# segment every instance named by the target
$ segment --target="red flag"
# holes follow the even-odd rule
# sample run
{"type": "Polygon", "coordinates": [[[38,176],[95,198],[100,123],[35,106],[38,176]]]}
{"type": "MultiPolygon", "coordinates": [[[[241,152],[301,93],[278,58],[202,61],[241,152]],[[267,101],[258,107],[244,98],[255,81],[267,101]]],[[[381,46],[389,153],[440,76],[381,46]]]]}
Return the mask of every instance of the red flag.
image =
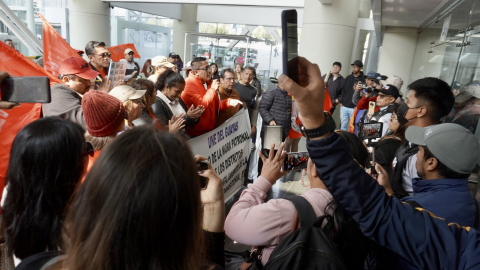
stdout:
{"type": "MultiPolygon", "coordinates": [[[[10,154],[11,146],[16,135],[24,126],[37,119],[40,117],[41,108],[41,104],[35,104],[23,103],[18,107],[16,107],[11,110],[0,110],[0,194],[2,193],[5,185],[5,180],[10,154]]],[[[6,71],[12,76],[46,76],[50,77],[51,84],[60,83],[61,81],[50,74],[31,60],[24,56],[14,49],[2,42],[0,42],[0,71],[6,71]]]]}
{"type": "Polygon", "coordinates": [[[134,58],[140,59],[140,56],[137,51],[133,43],[126,43],[128,44],[124,44],[110,47],[108,49],[112,55],[111,56],[112,61],[117,62],[118,62],[122,59],[125,59],[125,57],[124,53],[127,48],[132,49],[134,52],[134,58]]]}
{"type": "Polygon", "coordinates": [[[43,59],[44,69],[48,71],[54,75],[54,76],[58,77],[61,63],[66,59],[72,57],[80,57],[79,55],[62,37],[48,22],[40,13],[36,14],[43,20],[43,59]]]}

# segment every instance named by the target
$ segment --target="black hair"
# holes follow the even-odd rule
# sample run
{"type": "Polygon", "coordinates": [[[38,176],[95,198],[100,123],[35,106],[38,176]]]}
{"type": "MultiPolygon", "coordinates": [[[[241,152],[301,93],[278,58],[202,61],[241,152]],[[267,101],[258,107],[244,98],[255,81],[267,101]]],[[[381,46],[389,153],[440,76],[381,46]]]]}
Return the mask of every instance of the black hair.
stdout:
{"type": "Polygon", "coordinates": [[[86,44],[85,51],[86,55],[90,55],[94,54],[97,47],[103,47],[107,48],[107,46],[105,42],[93,41],[91,41],[86,44]]]}
{"type": "Polygon", "coordinates": [[[338,67],[342,68],[342,64],[339,62],[334,62],[332,66],[340,66],[338,67]]]}
{"type": "Polygon", "coordinates": [[[13,42],[13,40],[9,39],[5,39],[4,42],[7,43],[5,42],[9,41],[13,42]]]}
{"type": "Polygon", "coordinates": [[[250,66],[247,66],[243,68],[242,72],[243,72],[248,69],[249,70],[251,70],[255,76],[256,73],[254,68],[250,66]]]}
{"type": "MultiPolygon", "coordinates": [[[[326,214],[328,209],[333,208],[333,215],[337,228],[335,231],[334,241],[338,246],[339,250],[347,265],[347,269],[363,269],[365,258],[371,253],[375,253],[377,256],[377,269],[383,269],[382,267],[387,260],[387,252],[377,244],[363,235],[361,231],[356,225],[355,221],[348,215],[342,206],[333,199],[325,206],[325,212],[326,214]]],[[[352,157],[364,169],[369,161],[368,152],[362,140],[361,140],[355,135],[349,132],[341,130],[337,130],[336,133],[346,140],[349,146],[349,152],[352,157]]]]}
{"type": "Polygon", "coordinates": [[[8,187],[8,191],[3,209],[3,222],[6,228],[8,250],[21,259],[49,250],[58,250],[63,244],[61,231],[68,202],[81,178],[84,171],[84,159],[86,151],[86,145],[83,128],[78,124],[56,117],[45,117],[28,124],[17,134],[12,145],[6,179],[8,187]]]}
{"type": "Polygon", "coordinates": [[[210,70],[214,65],[216,67],[216,71],[213,73],[211,73],[212,78],[214,79],[218,79],[220,78],[218,66],[216,63],[211,63],[209,66],[210,70]]]}
{"type": "Polygon", "coordinates": [[[185,84],[185,80],[182,75],[172,70],[168,70],[161,74],[157,80],[155,87],[156,89],[162,91],[165,87],[167,85],[170,87],[176,86],[178,84],[185,84]]]}
{"type": "Polygon", "coordinates": [[[428,108],[429,116],[433,121],[439,122],[441,118],[449,114],[453,107],[455,99],[452,92],[450,87],[445,81],[435,78],[430,77],[426,77],[415,81],[409,85],[407,89],[415,91],[415,97],[421,102],[428,108]]]}
{"type": "Polygon", "coordinates": [[[438,174],[442,177],[446,179],[463,179],[468,178],[470,174],[464,174],[456,172],[452,170],[445,165],[433,155],[427,146],[422,146],[424,150],[424,161],[426,161],[431,158],[433,158],[437,159],[438,164],[437,166],[438,174]]]}
{"type": "Polygon", "coordinates": [[[235,72],[234,70],[230,68],[227,68],[223,70],[220,73],[220,78],[224,79],[225,77],[225,73],[228,73],[226,72],[233,74],[235,77],[235,72]]]}
{"type": "Polygon", "coordinates": [[[199,67],[200,69],[200,62],[206,61],[206,58],[202,57],[195,57],[191,62],[192,71],[197,70],[199,67]]]}

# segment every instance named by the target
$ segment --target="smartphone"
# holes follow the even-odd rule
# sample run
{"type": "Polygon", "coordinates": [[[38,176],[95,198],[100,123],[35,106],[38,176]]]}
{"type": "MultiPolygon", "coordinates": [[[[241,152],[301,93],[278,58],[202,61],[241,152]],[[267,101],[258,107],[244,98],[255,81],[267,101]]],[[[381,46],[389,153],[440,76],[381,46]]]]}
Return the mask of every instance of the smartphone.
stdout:
{"type": "Polygon", "coordinates": [[[282,170],[285,171],[289,171],[302,170],[307,168],[307,167],[309,156],[308,152],[292,152],[287,154],[285,158],[284,163],[282,170]]]}
{"type": "Polygon", "coordinates": [[[0,86],[1,90],[1,101],[7,101],[17,103],[50,103],[51,99],[50,79],[47,77],[9,77],[3,80],[0,86]]]}
{"type": "Polygon", "coordinates": [[[283,47],[282,51],[283,69],[283,73],[289,77],[294,81],[298,83],[298,35],[297,30],[298,26],[297,19],[297,10],[283,10],[281,15],[282,29],[282,41],[283,47]]]}
{"type": "MultiPolygon", "coordinates": [[[[203,171],[208,170],[209,166],[207,162],[205,161],[200,161],[196,163],[197,165],[197,171],[203,171]]],[[[207,178],[202,176],[199,176],[200,180],[200,185],[202,189],[206,189],[207,183],[207,178]]]]}
{"type": "Polygon", "coordinates": [[[376,139],[382,137],[382,133],[383,123],[381,122],[377,122],[373,123],[360,123],[359,126],[359,132],[358,137],[363,140],[368,139],[376,139]]]}

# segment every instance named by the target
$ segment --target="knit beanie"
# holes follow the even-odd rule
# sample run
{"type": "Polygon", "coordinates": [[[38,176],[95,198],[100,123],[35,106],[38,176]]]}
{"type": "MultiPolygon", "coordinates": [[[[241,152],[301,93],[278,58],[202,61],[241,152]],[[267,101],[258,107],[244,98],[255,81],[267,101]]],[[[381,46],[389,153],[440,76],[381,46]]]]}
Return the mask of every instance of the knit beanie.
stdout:
{"type": "Polygon", "coordinates": [[[87,129],[90,135],[98,137],[104,137],[113,135],[118,128],[125,119],[126,113],[124,106],[118,99],[108,94],[95,90],[91,90],[84,95],[81,102],[84,116],[86,123],[87,129]]]}

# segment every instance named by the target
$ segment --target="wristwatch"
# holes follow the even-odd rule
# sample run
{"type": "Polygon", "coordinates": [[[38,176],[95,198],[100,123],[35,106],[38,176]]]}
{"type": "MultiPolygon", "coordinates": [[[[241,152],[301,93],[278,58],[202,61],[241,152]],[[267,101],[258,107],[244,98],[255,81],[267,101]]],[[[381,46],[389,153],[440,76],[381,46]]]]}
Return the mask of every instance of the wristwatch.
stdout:
{"type": "Polygon", "coordinates": [[[302,134],[308,139],[317,138],[322,136],[336,129],[336,125],[333,119],[328,112],[324,112],[326,121],[323,125],[314,129],[306,129],[302,124],[301,128],[302,134]]]}

